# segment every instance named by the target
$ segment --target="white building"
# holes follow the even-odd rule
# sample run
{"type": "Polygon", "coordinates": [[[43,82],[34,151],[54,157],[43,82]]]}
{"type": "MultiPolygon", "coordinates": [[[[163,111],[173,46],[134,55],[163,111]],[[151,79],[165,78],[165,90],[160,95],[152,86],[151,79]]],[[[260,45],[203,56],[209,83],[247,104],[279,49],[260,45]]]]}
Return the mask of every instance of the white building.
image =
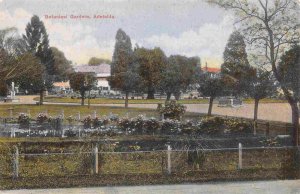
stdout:
{"type": "Polygon", "coordinates": [[[93,73],[96,75],[97,81],[97,87],[98,87],[100,91],[107,92],[105,91],[109,92],[110,90],[108,79],[110,77],[111,73],[111,66],[108,64],[102,64],[98,65],[92,65],[94,66],[88,65],[80,65],[74,66],[74,71],[76,72],[89,73],[93,73]]]}

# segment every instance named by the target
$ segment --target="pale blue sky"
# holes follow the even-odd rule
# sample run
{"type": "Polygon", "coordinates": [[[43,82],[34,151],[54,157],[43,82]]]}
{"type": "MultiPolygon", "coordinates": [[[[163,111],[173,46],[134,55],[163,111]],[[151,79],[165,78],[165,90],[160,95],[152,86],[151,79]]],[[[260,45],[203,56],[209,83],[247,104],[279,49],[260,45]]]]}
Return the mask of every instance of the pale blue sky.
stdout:
{"type": "Polygon", "coordinates": [[[23,33],[27,22],[33,14],[38,15],[44,22],[49,34],[51,46],[57,47],[64,52],[69,59],[78,64],[86,63],[91,56],[110,58],[113,52],[115,33],[120,27],[131,37],[133,44],[137,43],[142,46],[150,48],[157,46],[163,49],[167,55],[176,54],[181,54],[189,56],[199,56],[203,62],[206,61],[213,66],[219,65],[222,61],[222,52],[229,36],[233,29],[232,24],[233,18],[222,10],[216,7],[212,7],[206,4],[204,0],[134,0],[24,0],[0,0],[0,28],[15,26],[23,33]],[[115,19],[83,19],[79,20],[70,19],[45,19],[45,15],[69,15],[88,15],[92,18],[94,14],[110,14],[115,16],[115,19]]]}

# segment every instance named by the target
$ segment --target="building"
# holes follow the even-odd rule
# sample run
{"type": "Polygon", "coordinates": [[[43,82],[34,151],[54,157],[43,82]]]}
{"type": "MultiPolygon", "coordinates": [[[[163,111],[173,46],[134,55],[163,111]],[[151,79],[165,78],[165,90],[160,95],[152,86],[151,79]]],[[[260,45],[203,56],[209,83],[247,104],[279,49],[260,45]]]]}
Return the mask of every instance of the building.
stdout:
{"type": "Polygon", "coordinates": [[[104,92],[108,92],[111,90],[109,85],[108,78],[110,77],[111,73],[111,66],[108,64],[102,64],[98,65],[92,65],[94,66],[88,65],[80,65],[74,66],[74,70],[75,72],[90,73],[94,73],[97,79],[97,87],[100,91],[104,92]]]}
{"type": "Polygon", "coordinates": [[[53,85],[52,91],[59,94],[66,94],[72,92],[72,89],[71,89],[69,81],[65,82],[54,82],[53,85]]]}
{"type": "Polygon", "coordinates": [[[202,68],[202,72],[206,74],[210,74],[208,75],[212,78],[216,78],[220,76],[221,70],[220,68],[216,68],[208,67],[207,63],[206,62],[206,66],[202,68]]]}

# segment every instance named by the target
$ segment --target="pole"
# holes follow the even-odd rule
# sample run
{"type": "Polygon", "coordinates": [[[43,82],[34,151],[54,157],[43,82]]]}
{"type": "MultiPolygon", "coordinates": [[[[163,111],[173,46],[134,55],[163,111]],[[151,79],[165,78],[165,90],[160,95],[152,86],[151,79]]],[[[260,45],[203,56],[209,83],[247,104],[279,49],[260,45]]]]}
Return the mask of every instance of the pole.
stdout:
{"type": "Polygon", "coordinates": [[[242,145],[243,144],[239,143],[239,148],[238,146],[239,150],[238,148],[239,159],[238,168],[240,171],[242,168],[242,145]]]}
{"type": "Polygon", "coordinates": [[[94,148],[94,174],[98,174],[98,161],[99,163],[98,158],[98,146],[96,143],[96,146],[94,148]]]}
{"type": "Polygon", "coordinates": [[[167,161],[168,159],[167,164],[167,173],[170,174],[171,174],[171,147],[169,144],[167,147],[167,161]]]}
{"type": "Polygon", "coordinates": [[[13,168],[14,166],[13,170],[14,168],[13,177],[14,178],[18,178],[19,176],[19,151],[17,146],[15,146],[16,151],[15,152],[14,160],[14,164],[13,168]]]}

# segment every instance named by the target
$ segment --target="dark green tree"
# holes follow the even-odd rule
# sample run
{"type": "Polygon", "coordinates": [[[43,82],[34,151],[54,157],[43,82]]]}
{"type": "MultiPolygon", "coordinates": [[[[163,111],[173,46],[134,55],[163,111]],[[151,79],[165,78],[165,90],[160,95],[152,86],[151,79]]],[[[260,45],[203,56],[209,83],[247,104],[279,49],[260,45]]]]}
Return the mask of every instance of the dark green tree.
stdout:
{"type": "Polygon", "coordinates": [[[193,57],[189,58],[184,56],[177,55],[173,55],[168,58],[168,63],[167,63],[165,68],[162,73],[162,78],[160,86],[163,91],[167,94],[167,99],[165,100],[169,101],[172,93],[174,94],[176,100],[180,100],[179,99],[181,92],[185,92],[188,88],[191,85],[196,83],[199,78],[200,74],[201,67],[200,62],[200,58],[198,57],[193,57]]]}
{"type": "Polygon", "coordinates": [[[41,80],[44,80],[40,83],[37,83],[34,87],[39,89],[40,95],[40,104],[43,104],[44,92],[46,89],[50,89],[52,86],[54,71],[54,58],[51,50],[49,44],[49,40],[47,32],[43,22],[40,20],[38,16],[34,15],[31,19],[31,21],[27,24],[23,38],[26,42],[29,51],[33,53],[34,55],[40,59],[41,63],[44,67],[45,71],[40,75],[42,76],[41,80]]]}
{"type": "Polygon", "coordinates": [[[211,116],[212,114],[213,102],[215,98],[222,96],[224,93],[224,80],[220,77],[212,77],[208,75],[210,74],[203,73],[200,78],[199,81],[199,86],[198,90],[203,96],[208,97],[209,97],[209,103],[208,114],[206,115],[211,116]]]}
{"type": "Polygon", "coordinates": [[[248,90],[247,79],[245,76],[247,72],[250,67],[249,62],[247,57],[246,46],[245,41],[244,43],[244,38],[238,31],[234,31],[231,35],[225,48],[225,50],[223,54],[223,58],[224,62],[221,67],[221,72],[223,76],[227,77],[227,79],[231,79],[234,81],[230,82],[226,82],[232,84],[230,85],[227,84],[227,88],[230,92],[231,94],[236,95],[245,95],[247,88],[248,90]]]}
{"type": "Polygon", "coordinates": [[[138,85],[137,81],[139,77],[137,70],[137,66],[136,59],[133,52],[130,38],[123,30],[119,29],[117,32],[116,37],[115,49],[114,50],[111,66],[111,76],[109,79],[110,86],[125,93],[125,108],[128,108],[128,101],[129,93],[134,91],[135,89],[138,85]]]}
{"type": "Polygon", "coordinates": [[[148,94],[146,99],[154,99],[154,96],[155,92],[159,87],[162,81],[162,74],[165,69],[167,65],[167,58],[164,53],[160,48],[149,49],[143,48],[137,48],[135,51],[135,55],[137,62],[139,65],[139,76],[140,74],[142,84],[145,88],[148,94]]]}
{"type": "Polygon", "coordinates": [[[58,49],[55,47],[51,47],[51,50],[53,54],[54,60],[54,81],[64,81],[68,80],[68,76],[72,73],[73,73],[73,69],[71,65],[71,61],[66,58],[63,52],[58,49]]]}
{"type": "Polygon", "coordinates": [[[74,73],[70,75],[70,87],[75,91],[79,92],[81,96],[81,105],[84,106],[85,96],[86,92],[91,90],[96,84],[97,79],[96,79],[94,75],[90,73],[74,73]]]}

